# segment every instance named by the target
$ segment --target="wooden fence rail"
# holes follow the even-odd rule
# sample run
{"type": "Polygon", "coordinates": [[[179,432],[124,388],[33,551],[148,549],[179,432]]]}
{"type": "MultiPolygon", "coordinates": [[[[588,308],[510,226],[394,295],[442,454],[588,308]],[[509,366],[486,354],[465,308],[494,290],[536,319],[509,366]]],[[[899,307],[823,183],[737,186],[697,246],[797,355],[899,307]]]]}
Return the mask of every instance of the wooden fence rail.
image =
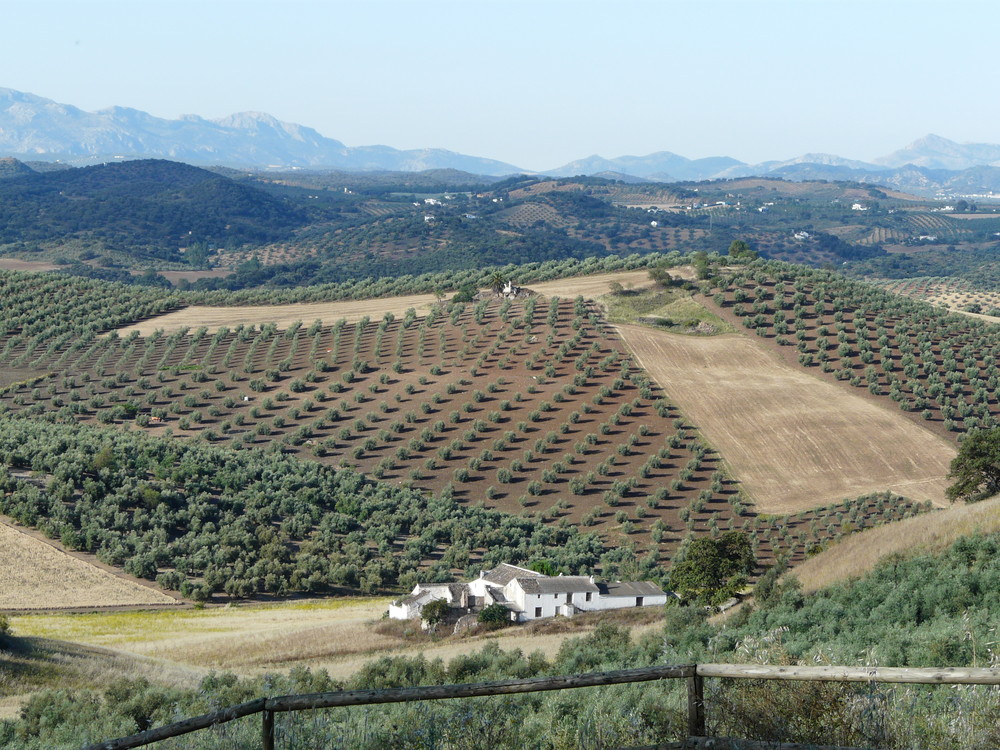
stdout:
{"type": "Polygon", "coordinates": [[[783,680],[787,681],[868,682],[929,684],[1000,685],[1000,668],[942,668],[938,669],[829,666],[774,666],[727,664],[690,664],[664,666],[567,676],[510,680],[479,683],[376,690],[344,691],[262,698],[130,736],[86,746],[83,750],[125,750],[144,746],[258,713],[262,714],[262,750],[274,750],[274,713],[337,707],[503,695],[559,690],[670,679],[685,679],[687,684],[687,731],[690,739],[685,743],[670,743],[657,747],[722,747],[728,740],[707,738],[703,686],[704,678],[783,680]]]}

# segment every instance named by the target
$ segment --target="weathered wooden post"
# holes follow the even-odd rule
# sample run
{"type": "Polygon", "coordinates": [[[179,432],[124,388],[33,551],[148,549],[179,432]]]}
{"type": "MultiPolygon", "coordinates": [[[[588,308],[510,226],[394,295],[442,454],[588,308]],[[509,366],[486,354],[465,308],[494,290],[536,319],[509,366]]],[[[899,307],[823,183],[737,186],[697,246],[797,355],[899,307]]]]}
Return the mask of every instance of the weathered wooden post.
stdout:
{"type": "Polygon", "coordinates": [[[703,737],[707,736],[703,689],[703,677],[695,672],[687,677],[688,717],[688,735],[694,737],[703,737]]]}
{"type": "Polygon", "coordinates": [[[262,712],[262,750],[274,750],[275,746],[274,731],[274,712],[265,708],[262,712]]]}

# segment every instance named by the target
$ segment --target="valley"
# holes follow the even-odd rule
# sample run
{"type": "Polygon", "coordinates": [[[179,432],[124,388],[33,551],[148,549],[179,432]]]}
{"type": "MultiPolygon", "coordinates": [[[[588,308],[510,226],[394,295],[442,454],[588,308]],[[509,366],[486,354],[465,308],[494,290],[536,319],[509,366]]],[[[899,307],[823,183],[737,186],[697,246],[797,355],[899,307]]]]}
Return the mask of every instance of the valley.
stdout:
{"type": "MultiPolygon", "coordinates": [[[[664,618],[691,617],[692,607],[673,607],[649,620],[627,611],[497,631],[425,633],[381,620],[388,603],[422,581],[458,580],[501,562],[699,590],[675,575],[699,544],[741,537],[752,554],[752,567],[704,589],[717,603],[735,593],[743,600],[713,638],[745,625],[758,605],[764,618],[798,583],[812,596],[880,570],[886,555],[945,554],[969,534],[996,531],[994,504],[948,506],[949,469],[965,436],[1000,419],[995,355],[1000,339],[988,319],[954,315],[829,271],[763,258],[731,242],[729,255],[697,248],[729,239],[740,225],[736,208],[670,208],[667,213],[614,207],[691,199],[611,185],[536,182],[509,186],[494,229],[534,243],[543,225],[604,249],[577,258],[560,250],[526,264],[488,265],[491,254],[454,256],[439,240],[387,246],[364,264],[465,258],[454,268],[372,279],[322,272],[326,249],[294,243],[232,256],[240,287],[220,269],[170,270],[179,286],[127,284],[147,272],[124,263],[111,281],[50,272],[41,260],[11,260],[0,278],[5,313],[0,330],[0,498],[7,584],[0,603],[18,671],[0,682],[0,714],[13,718],[55,679],[84,687],[131,672],[156,690],[198,691],[219,669],[248,685],[305,679],[308,686],[372,684],[374,671],[462,663],[477,648],[489,659],[536,652],[532,664],[561,664],[613,627],[620,643],[663,643],[664,618]],[[640,228],[652,215],[668,224],[666,244],[640,228]],[[322,283],[282,285],[308,267],[322,283]],[[594,213],[594,227],[565,220],[569,211],[594,213]],[[525,290],[508,300],[494,290],[509,281],[525,290]]],[[[773,256],[883,264],[878,228],[863,222],[823,239],[788,240],[784,229],[758,227],[746,235],[773,256]]],[[[982,289],[944,281],[959,307],[990,299],[982,289]]],[[[780,209],[789,227],[801,209],[795,197],[780,209]]],[[[680,639],[701,631],[695,620],[677,626],[680,639]]]]}

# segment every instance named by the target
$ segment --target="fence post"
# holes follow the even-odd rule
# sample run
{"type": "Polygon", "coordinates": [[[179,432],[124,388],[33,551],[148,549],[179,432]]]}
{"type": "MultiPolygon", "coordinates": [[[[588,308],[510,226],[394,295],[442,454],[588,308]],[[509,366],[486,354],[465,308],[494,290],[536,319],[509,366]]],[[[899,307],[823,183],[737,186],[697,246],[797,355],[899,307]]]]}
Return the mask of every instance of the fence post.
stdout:
{"type": "Polygon", "coordinates": [[[703,677],[695,672],[687,677],[688,717],[688,735],[694,737],[702,737],[707,736],[703,689],[703,677]]]}
{"type": "Polygon", "coordinates": [[[262,712],[262,750],[274,750],[275,746],[274,731],[274,712],[265,708],[262,712]]]}

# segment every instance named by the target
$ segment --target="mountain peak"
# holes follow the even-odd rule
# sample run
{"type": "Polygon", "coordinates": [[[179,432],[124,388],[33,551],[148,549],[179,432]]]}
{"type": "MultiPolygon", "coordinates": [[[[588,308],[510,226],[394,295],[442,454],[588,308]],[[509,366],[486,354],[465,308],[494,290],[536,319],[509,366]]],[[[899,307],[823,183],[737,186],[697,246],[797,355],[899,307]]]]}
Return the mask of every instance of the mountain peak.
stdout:
{"type": "Polygon", "coordinates": [[[1000,145],[967,143],[961,144],[934,134],[928,134],[905,147],[884,157],[875,160],[876,164],[892,167],[899,167],[907,164],[934,169],[960,170],[982,165],[995,165],[1000,163],[1000,145]]]}

